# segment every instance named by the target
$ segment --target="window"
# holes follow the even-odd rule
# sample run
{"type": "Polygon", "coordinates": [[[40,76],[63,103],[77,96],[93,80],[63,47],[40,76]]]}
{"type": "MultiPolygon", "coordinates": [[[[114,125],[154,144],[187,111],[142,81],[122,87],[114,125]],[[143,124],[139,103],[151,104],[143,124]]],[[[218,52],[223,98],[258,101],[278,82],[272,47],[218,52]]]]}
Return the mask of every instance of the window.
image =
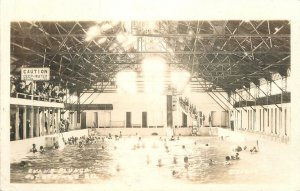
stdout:
{"type": "Polygon", "coordinates": [[[186,114],[182,112],[182,127],[187,127],[187,115],[186,114]]]}
{"type": "Polygon", "coordinates": [[[251,118],[253,118],[252,127],[253,130],[257,128],[255,127],[256,125],[256,110],[252,110],[254,111],[251,113],[253,113],[253,117],[251,118]]]}
{"type": "Polygon", "coordinates": [[[277,134],[277,126],[278,128],[277,121],[277,108],[275,108],[275,134],[277,134]]]}
{"type": "Polygon", "coordinates": [[[98,128],[98,112],[94,112],[94,116],[93,125],[94,128],[98,128]]]}
{"type": "Polygon", "coordinates": [[[263,126],[262,125],[263,128],[263,132],[265,132],[265,110],[263,110],[263,120],[262,118],[263,126]]]}
{"type": "Polygon", "coordinates": [[[285,109],[284,116],[285,116],[284,121],[284,133],[287,137],[287,109],[285,109]]]}
{"type": "Polygon", "coordinates": [[[273,109],[271,109],[271,133],[273,133],[273,109]]]}
{"type": "MultiPolygon", "coordinates": [[[[76,111],[77,123],[80,123],[80,118],[81,120],[80,116],[80,112],[76,111]]],[[[60,120],[62,117],[63,116],[59,116],[60,120]]],[[[61,114],[61,113],[60,112],[60,114],[61,114]]]]}
{"type": "Polygon", "coordinates": [[[250,114],[250,123],[249,127],[252,131],[253,129],[253,112],[251,109],[250,114]]]}
{"type": "Polygon", "coordinates": [[[282,132],[282,114],[283,116],[282,108],[278,111],[279,113],[279,123],[278,130],[278,134],[281,134],[282,132]]]}
{"type": "Polygon", "coordinates": [[[267,109],[267,125],[269,128],[269,109],[267,109]]]}
{"type": "Polygon", "coordinates": [[[147,112],[142,112],[142,127],[144,127],[144,128],[148,126],[147,123],[147,112]]]}
{"type": "Polygon", "coordinates": [[[246,111],[248,120],[247,121],[247,128],[249,131],[250,125],[250,111],[246,110],[248,111],[246,111]]]}
{"type": "Polygon", "coordinates": [[[132,127],[131,118],[131,112],[126,112],[126,127],[128,128],[132,127]]]}
{"type": "Polygon", "coordinates": [[[259,121],[260,126],[259,124],[259,130],[261,131],[262,130],[261,127],[262,125],[261,124],[262,120],[261,109],[259,111],[259,115],[260,123],[259,121]]]}
{"type": "Polygon", "coordinates": [[[240,114],[241,113],[240,117],[241,115],[240,127],[242,130],[242,125],[243,127],[242,122],[242,115],[243,111],[241,110],[240,114]]]}

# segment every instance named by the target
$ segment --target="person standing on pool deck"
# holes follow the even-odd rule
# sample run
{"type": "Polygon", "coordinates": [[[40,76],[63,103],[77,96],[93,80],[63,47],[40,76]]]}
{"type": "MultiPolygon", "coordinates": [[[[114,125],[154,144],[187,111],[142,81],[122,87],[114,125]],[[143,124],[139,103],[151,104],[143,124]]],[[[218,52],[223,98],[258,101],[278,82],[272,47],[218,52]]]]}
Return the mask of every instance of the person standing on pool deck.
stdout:
{"type": "Polygon", "coordinates": [[[70,121],[69,116],[66,121],[66,131],[68,132],[69,131],[70,121]]]}

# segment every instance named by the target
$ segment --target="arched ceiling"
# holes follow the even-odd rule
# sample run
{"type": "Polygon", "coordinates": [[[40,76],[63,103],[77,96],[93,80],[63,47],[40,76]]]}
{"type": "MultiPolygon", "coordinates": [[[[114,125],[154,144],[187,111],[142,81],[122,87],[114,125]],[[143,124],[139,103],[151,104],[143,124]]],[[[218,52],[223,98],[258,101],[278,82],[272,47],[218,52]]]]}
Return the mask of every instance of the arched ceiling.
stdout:
{"type": "Polygon", "coordinates": [[[148,56],[158,55],[165,59],[170,68],[186,70],[192,74],[191,82],[191,89],[196,92],[215,91],[223,91],[230,92],[243,87],[249,87],[250,82],[258,83],[259,78],[269,78],[274,72],[285,76],[290,65],[290,21],[266,20],[246,21],[242,20],[216,21],[175,21],[162,20],[158,21],[105,21],[43,22],[11,22],[11,74],[19,76],[21,67],[51,67],[51,81],[59,83],[67,83],[72,88],[85,92],[114,92],[114,82],[116,73],[123,70],[129,69],[138,71],[144,58],[148,56]]]}

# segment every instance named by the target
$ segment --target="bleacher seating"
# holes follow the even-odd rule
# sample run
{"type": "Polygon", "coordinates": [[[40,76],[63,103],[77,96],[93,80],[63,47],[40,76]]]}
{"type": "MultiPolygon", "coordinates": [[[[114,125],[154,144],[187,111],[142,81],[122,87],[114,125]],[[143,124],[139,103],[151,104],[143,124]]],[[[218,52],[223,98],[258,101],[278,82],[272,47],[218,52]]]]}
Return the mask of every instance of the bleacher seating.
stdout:
{"type": "Polygon", "coordinates": [[[29,82],[23,81],[16,77],[15,76],[11,76],[10,95],[11,97],[25,99],[29,99],[41,101],[56,102],[63,102],[66,96],[66,87],[64,87],[60,84],[55,84],[48,82],[43,82],[39,81],[35,82],[29,82]]]}

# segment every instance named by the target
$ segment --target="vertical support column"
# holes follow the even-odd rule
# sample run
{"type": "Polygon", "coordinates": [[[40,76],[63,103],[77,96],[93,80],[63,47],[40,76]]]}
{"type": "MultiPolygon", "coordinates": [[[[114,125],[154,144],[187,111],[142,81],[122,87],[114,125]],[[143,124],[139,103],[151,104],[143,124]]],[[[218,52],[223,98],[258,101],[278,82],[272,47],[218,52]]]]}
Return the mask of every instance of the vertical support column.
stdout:
{"type": "Polygon", "coordinates": [[[27,118],[27,109],[25,105],[23,108],[23,139],[26,139],[26,132],[27,118]]]}
{"type": "Polygon", "coordinates": [[[20,121],[19,118],[19,106],[16,106],[15,122],[15,140],[19,140],[20,139],[19,130],[20,121]]]}
{"type": "MultiPolygon", "coordinates": [[[[81,123],[81,119],[80,108],[81,107],[80,104],[80,96],[81,96],[79,91],[77,91],[77,103],[76,114],[77,112],[76,119],[76,129],[77,127],[77,123],[81,123]]],[[[126,127],[126,124],[124,124],[124,127],[126,127]]]]}
{"type": "Polygon", "coordinates": [[[41,109],[41,123],[40,128],[41,132],[40,130],[42,136],[45,136],[45,120],[46,122],[45,115],[45,109],[43,106],[41,109]]]}
{"type": "Polygon", "coordinates": [[[30,121],[29,134],[29,138],[33,138],[33,134],[34,122],[34,109],[33,105],[30,109],[30,114],[29,112],[30,116],[30,121]]]}
{"type": "Polygon", "coordinates": [[[167,95],[167,127],[168,127],[172,128],[173,126],[173,119],[172,112],[173,114],[172,109],[172,95],[167,95]]]}
{"type": "Polygon", "coordinates": [[[268,81],[267,79],[267,102],[269,105],[269,97],[271,94],[271,81],[268,81]]]}
{"type": "MultiPolygon", "coordinates": [[[[74,121],[75,117],[74,119],[75,114],[75,110],[72,114],[71,120],[72,119],[70,122],[71,122],[72,128],[70,129],[74,130],[75,129],[75,125],[74,121]]],[[[99,114],[97,111],[97,122],[96,127],[99,127],[99,114]]]]}
{"type": "Polygon", "coordinates": [[[58,108],[57,119],[58,117],[57,123],[58,121],[58,126],[57,129],[58,127],[57,132],[59,132],[61,121],[61,110],[62,109],[58,108]]]}
{"type": "Polygon", "coordinates": [[[40,120],[39,107],[36,107],[35,118],[35,136],[38,137],[40,136],[40,120]]]}
{"type": "Polygon", "coordinates": [[[50,131],[52,135],[53,134],[54,134],[55,125],[54,120],[55,109],[53,108],[52,107],[51,119],[50,123],[51,122],[50,128],[51,127],[50,131]]]}
{"type": "Polygon", "coordinates": [[[58,116],[58,109],[56,108],[54,109],[55,113],[55,131],[56,133],[60,131],[57,130],[59,129],[58,116]]]}
{"type": "Polygon", "coordinates": [[[46,134],[49,135],[50,133],[50,112],[49,108],[46,108],[47,115],[46,119],[47,123],[47,127],[46,134]]]}

